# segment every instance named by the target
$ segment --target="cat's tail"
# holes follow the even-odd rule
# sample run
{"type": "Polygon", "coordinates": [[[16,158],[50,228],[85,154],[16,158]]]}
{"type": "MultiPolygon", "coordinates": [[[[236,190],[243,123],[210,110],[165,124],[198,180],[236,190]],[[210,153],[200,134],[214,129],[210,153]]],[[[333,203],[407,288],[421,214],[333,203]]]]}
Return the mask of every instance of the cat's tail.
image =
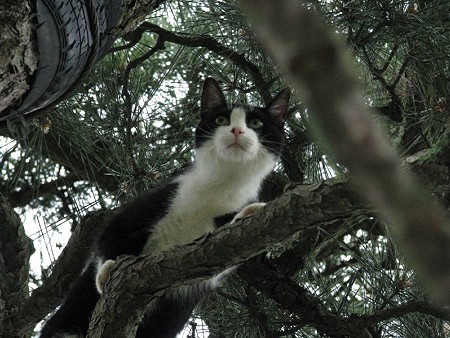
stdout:
{"type": "Polygon", "coordinates": [[[74,283],[67,297],[62,305],[58,310],[47,322],[41,331],[40,338],[49,338],[62,337],[69,334],[74,335],[86,336],[88,330],[90,317],[99,297],[95,284],[96,267],[95,263],[91,263],[74,283]]]}

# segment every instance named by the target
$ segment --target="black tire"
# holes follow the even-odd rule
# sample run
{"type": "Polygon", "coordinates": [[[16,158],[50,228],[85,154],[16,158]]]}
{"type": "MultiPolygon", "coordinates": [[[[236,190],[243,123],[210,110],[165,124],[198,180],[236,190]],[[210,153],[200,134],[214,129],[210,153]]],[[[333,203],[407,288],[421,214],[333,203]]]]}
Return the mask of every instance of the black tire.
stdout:
{"type": "Polygon", "coordinates": [[[97,61],[104,57],[111,47],[116,38],[113,34],[113,31],[116,27],[120,19],[121,15],[121,0],[94,0],[94,2],[98,20],[99,42],[99,50],[97,55],[96,60],[97,61]]]}
{"type": "Polygon", "coordinates": [[[95,63],[103,57],[110,48],[115,38],[112,33],[117,24],[121,14],[121,0],[37,0],[36,4],[37,22],[36,35],[39,54],[38,68],[35,73],[33,82],[29,91],[14,115],[27,115],[34,112],[47,109],[57,103],[74,89],[95,63]]]}
{"type": "Polygon", "coordinates": [[[18,112],[29,113],[46,106],[50,104],[66,91],[77,79],[81,73],[88,59],[90,50],[93,44],[93,39],[89,25],[88,11],[84,3],[80,1],[62,0],[45,0],[36,2],[37,19],[38,23],[36,34],[39,53],[38,68],[30,91],[19,108],[18,112]]]}

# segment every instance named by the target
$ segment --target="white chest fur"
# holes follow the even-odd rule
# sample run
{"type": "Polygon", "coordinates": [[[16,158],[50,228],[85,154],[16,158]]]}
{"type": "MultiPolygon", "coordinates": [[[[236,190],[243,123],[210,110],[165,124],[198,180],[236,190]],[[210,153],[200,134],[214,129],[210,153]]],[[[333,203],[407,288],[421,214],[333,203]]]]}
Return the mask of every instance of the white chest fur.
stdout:
{"type": "Polygon", "coordinates": [[[166,216],[156,224],[144,250],[147,254],[165,250],[177,245],[181,245],[189,243],[205,234],[214,230],[214,218],[219,216],[238,211],[250,202],[256,199],[262,180],[273,168],[276,158],[262,147],[258,150],[261,152],[250,161],[239,162],[223,160],[223,156],[215,155],[217,147],[206,144],[196,154],[197,159],[192,170],[181,176],[177,180],[179,187],[166,216]]]}

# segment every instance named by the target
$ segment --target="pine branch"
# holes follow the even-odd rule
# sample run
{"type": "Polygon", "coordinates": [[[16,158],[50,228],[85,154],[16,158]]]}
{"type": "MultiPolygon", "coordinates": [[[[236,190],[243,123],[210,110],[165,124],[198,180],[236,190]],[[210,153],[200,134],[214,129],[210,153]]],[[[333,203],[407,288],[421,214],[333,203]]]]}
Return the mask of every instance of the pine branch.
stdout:
{"type": "Polygon", "coordinates": [[[27,205],[33,200],[41,196],[48,194],[56,194],[59,188],[66,185],[70,185],[81,180],[76,174],[71,173],[66,176],[60,177],[50,182],[40,184],[38,188],[32,186],[28,186],[21,189],[17,191],[12,191],[7,193],[9,202],[12,207],[22,207],[27,205]]]}
{"type": "Polygon", "coordinates": [[[133,149],[132,130],[133,123],[132,114],[132,99],[128,88],[130,76],[132,70],[140,65],[146,60],[151,57],[160,50],[164,49],[164,41],[160,36],[155,45],[148,51],[139,57],[132,60],[127,66],[124,73],[124,82],[122,91],[122,95],[124,96],[125,109],[126,131],[126,139],[125,143],[127,151],[128,156],[130,161],[135,175],[139,177],[139,169],[133,154],[134,153],[133,149]]]}
{"type": "Polygon", "coordinates": [[[266,81],[257,66],[248,60],[245,55],[237,52],[228,47],[224,46],[216,39],[210,36],[205,35],[197,36],[181,35],[180,33],[176,34],[168,31],[157,25],[149,22],[144,22],[140,26],[150,32],[156,33],[165,41],[174,43],[188,47],[202,47],[215,53],[232,62],[243,71],[250,76],[265,104],[268,104],[272,98],[270,91],[270,81],[266,81]]]}
{"type": "MultiPolygon", "coordinates": [[[[169,252],[165,252],[157,256],[127,257],[120,257],[106,286],[105,292],[98,304],[91,321],[90,337],[107,337],[113,334],[125,337],[132,336],[147,304],[170,289],[182,285],[188,285],[207,279],[229,267],[242,263],[246,260],[257,255],[273,245],[291,237],[300,230],[302,239],[304,234],[313,231],[339,231],[337,220],[349,217],[359,210],[360,201],[356,200],[347,188],[347,184],[329,181],[318,185],[298,185],[287,191],[277,199],[267,205],[265,209],[251,217],[208,235],[192,244],[175,248],[169,252]],[[123,313],[117,315],[117,308],[126,308],[131,317],[126,317],[123,313]]],[[[379,322],[414,312],[424,313],[447,319],[449,315],[448,311],[425,301],[410,303],[377,312],[372,315],[344,318],[328,310],[308,291],[267,265],[257,261],[251,261],[241,267],[238,272],[247,282],[301,318],[304,325],[310,325],[322,333],[334,337],[371,337],[368,327],[379,322]]],[[[305,236],[305,242],[310,241],[310,237],[305,236]]]]}
{"type": "MultiPolygon", "coordinates": [[[[157,272],[157,276],[164,274],[164,287],[156,287],[160,294],[172,284],[177,285],[185,284],[186,280],[197,281],[223,270],[226,266],[235,265],[239,261],[243,261],[244,257],[233,258],[234,254],[223,253],[221,247],[230,245],[227,249],[238,247],[247,247],[249,242],[253,243],[257,241],[256,234],[248,224],[268,234],[264,241],[275,243],[286,237],[283,233],[301,231],[298,246],[310,251],[317,242],[318,234],[325,232],[336,235],[348,230],[345,224],[350,223],[346,217],[354,217],[360,208],[360,201],[349,191],[348,184],[344,180],[339,183],[332,180],[316,185],[291,185],[286,192],[261,214],[243,221],[242,227],[237,224],[228,230],[219,229],[218,234],[211,235],[181,250],[166,254],[169,261],[153,266],[152,257],[138,258],[128,257],[129,262],[142,262],[143,258],[147,263],[142,268],[130,266],[135,272],[139,270],[139,277],[130,274],[130,278],[137,278],[142,284],[152,280],[157,284],[162,278],[153,276],[155,267],[174,265],[167,274],[164,269],[157,272]],[[222,237],[228,234],[231,238],[222,243],[222,237]],[[195,256],[189,256],[189,252],[194,252],[195,256]]],[[[17,334],[25,333],[56,307],[67,294],[70,285],[82,269],[89,254],[89,248],[92,240],[101,228],[101,224],[108,213],[100,212],[91,214],[81,221],[73,233],[67,245],[52,269],[52,273],[43,283],[24,303],[19,304],[17,312],[8,319],[17,334]]],[[[263,292],[269,290],[267,281],[268,271],[260,274],[252,273],[253,280],[245,279],[263,292]]],[[[290,257],[282,256],[271,263],[276,265],[278,273],[289,274],[290,257]]],[[[134,295],[133,285],[125,280],[111,292],[121,288],[134,295]]],[[[304,298],[312,301],[301,308],[290,308],[298,314],[309,313],[308,305],[318,301],[311,298],[304,298]]],[[[420,158],[416,158],[416,169],[424,172],[430,169],[429,163],[423,164],[420,158]]],[[[430,304],[430,309],[425,312],[445,319],[445,311],[434,310],[430,304]]],[[[144,303],[152,299],[152,284],[150,288],[138,296],[145,299],[144,303]]],[[[291,306],[275,293],[268,295],[285,307],[291,306]]],[[[250,255],[255,255],[265,249],[255,250],[250,247],[250,255]]],[[[126,272],[121,269],[116,276],[124,276],[132,272],[126,272]]],[[[251,269],[254,263],[246,263],[243,268],[251,269]]],[[[304,252],[296,257],[306,257],[308,253],[304,252]]],[[[328,314],[335,321],[340,320],[334,315],[328,314]]],[[[1,326],[6,327],[5,321],[0,321],[1,326]]],[[[281,285],[276,290],[285,290],[281,285]]],[[[297,306],[304,303],[297,300],[297,306]]],[[[317,321],[317,328],[323,330],[317,321]]],[[[263,242],[260,247],[268,247],[263,242]]],[[[437,184],[446,184],[442,180],[437,184]]],[[[375,320],[369,318],[366,322],[375,320]]]]}
{"type": "Polygon", "coordinates": [[[322,143],[340,162],[348,168],[352,176],[353,186],[375,207],[390,226],[397,242],[430,293],[436,300],[448,304],[450,303],[450,290],[448,286],[450,282],[450,235],[448,231],[450,226],[443,210],[432,201],[426,189],[418,183],[416,177],[403,168],[398,156],[385,139],[380,129],[367,113],[357,79],[352,69],[342,42],[338,41],[333,30],[328,28],[318,15],[296,1],[279,2],[267,0],[260,1],[250,0],[241,0],[242,7],[247,14],[264,45],[282,69],[286,71],[294,86],[304,97],[306,102],[311,109],[311,118],[314,123],[314,130],[322,143]]]}

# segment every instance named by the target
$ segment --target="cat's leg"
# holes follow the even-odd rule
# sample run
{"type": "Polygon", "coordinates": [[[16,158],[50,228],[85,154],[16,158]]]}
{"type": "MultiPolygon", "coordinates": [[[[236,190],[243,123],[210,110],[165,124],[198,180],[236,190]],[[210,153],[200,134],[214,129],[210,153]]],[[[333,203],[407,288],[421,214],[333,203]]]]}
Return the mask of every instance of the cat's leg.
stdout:
{"type": "Polygon", "coordinates": [[[243,208],[240,212],[235,215],[233,219],[230,223],[234,223],[239,219],[247,217],[251,215],[257,211],[258,210],[263,208],[266,204],[267,203],[257,202],[259,203],[254,203],[250,204],[243,208]]]}
{"type": "Polygon", "coordinates": [[[105,284],[109,277],[110,273],[111,270],[115,263],[115,260],[110,260],[105,261],[99,268],[98,268],[96,276],[96,283],[97,291],[101,294],[102,294],[105,284]]]}
{"type": "Polygon", "coordinates": [[[85,337],[87,333],[91,314],[99,298],[99,295],[93,282],[96,274],[96,263],[90,263],[81,275],[76,279],[72,285],[69,293],[64,302],[58,310],[45,324],[41,332],[40,338],[73,337],[71,338],[79,337],[77,338],[85,337]]]}

